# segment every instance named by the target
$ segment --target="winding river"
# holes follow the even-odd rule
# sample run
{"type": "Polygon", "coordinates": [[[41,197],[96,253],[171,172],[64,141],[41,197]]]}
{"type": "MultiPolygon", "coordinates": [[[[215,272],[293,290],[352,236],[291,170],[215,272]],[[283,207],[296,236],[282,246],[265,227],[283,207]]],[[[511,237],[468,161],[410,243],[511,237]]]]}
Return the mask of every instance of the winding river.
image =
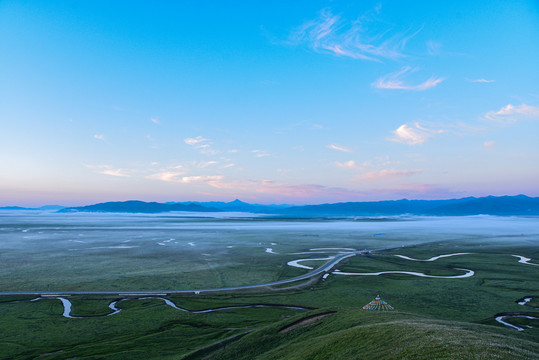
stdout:
{"type": "Polygon", "coordinates": [[[466,278],[474,276],[475,272],[473,270],[458,268],[454,269],[459,270],[466,271],[466,273],[461,275],[449,276],[441,276],[429,275],[419,272],[397,271],[387,271],[368,273],[360,273],[342,272],[338,270],[333,271],[332,274],[338,275],[357,276],[377,276],[387,274],[403,274],[416,276],[420,277],[431,278],[442,278],[449,279],[466,278]]]}
{"type": "Polygon", "coordinates": [[[121,302],[128,300],[149,300],[154,299],[163,300],[165,304],[177,310],[197,314],[202,314],[214,312],[238,309],[257,308],[277,308],[297,310],[313,310],[313,308],[297,306],[272,304],[259,304],[237,305],[219,307],[200,310],[192,310],[178,306],[171,300],[162,297],[144,296],[146,297],[130,298],[124,298],[112,301],[108,306],[112,311],[110,313],[99,315],[75,316],[71,314],[73,305],[66,297],[42,297],[26,300],[17,300],[4,303],[15,303],[28,301],[33,302],[44,299],[56,299],[60,300],[63,306],[63,311],[62,316],[66,318],[75,319],[90,318],[112,316],[122,311],[122,309],[116,306],[121,302]]]}
{"type": "MultiPolygon", "coordinates": [[[[377,276],[387,274],[402,274],[428,278],[444,278],[449,279],[466,278],[474,276],[475,272],[469,269],[456,268],[456,270],[461,270],[466,272],[462,275],[446,276],[442,276],[428,275],[420,272],[402,271],[387,271],[367,273],[360,273],[344,272],[337,270],[332,271],[330,274],[352,276],[377,276]]],[[[288,262],[287,265],[294,267],[311,270],[314,268],[312,267],[300,264],[300,262],[309,261],[321,261],[334,259],[334,256],[323,258],[310,258],[293,260],[288,262]]],[[[394,255],[397,257],[408,260],[430,262],[443,258],[455,256],[471,254],[472,253],[455,253],[451,254],[446,254],[435,256],[425,260],[417,259],[402,255],[394,255]]],[[[343,250],[343,248],[325,248],[321,249],[310,249],[319,251],[311,253],[319,253],[320,250],[326,250],[326,252],[331,252],[328,250],[343,250]]],[[[289,253],[285,255],[309,254],[308,252],[306,253],[289,253]]],[[[271,249],[265,251],[267,252],[277,254],[271,249]]],[[[324,275],[324,280],[327,278],[328,274],[324,275]]]]}
{"type": "MultiPolygon", "coordinates": [[[[504,313],[495,315],[495,320],[500,323],[507,327],[514,329],[518,331],[522,331],[526,329],[521,327],[520,327],[505,321],[506,319],[515,318],[523,318],[535,320],[539,320],[539,318],[528,314],[512,313],[506,314],[502,314],[504,313]]],[[[536,296],[528,296],[517,300],[516,303],[523,306],[527,306],[537,310],[539,310],[539,308],[533,306],[529,304],[532,299],[536,298],[536,296]]],[[[528,328],[532,328],[529,325],[528,328]]]]}
{"type": "MultiPolygon", "coordinates": [[[[476,275],[473,270],[461,268],[454,268],[466,272],[460,275],[444,276],[428,275],[420,272],[406,271],[385,271],[368,273],[344,272],[338,270],[332,270],[339,262],[349,257],[375,252],[377,250],[367,251],[360,251],[348,248],[315,248],[305,252],[285,253],[280,255],[334,254],[327,257],[298,259],[287,262],[289,266],[310,270],[307,274],[293,278],[264,284],[253,285],[214,289],[158,291],[126,292],[109,292],[105,291],[83,292],[0,292],[0,295],[37,295],[37,298],[11,301],[5,303],[13,303],[27,301],[33,302],[43,299],[56,299],[60,300],[64,308],[62,316],[73,319],[111,316],[123,311],[117,305],[122,301],[136,299],[140,300],[149,299],[158,299],[164,301],[166,305],[178,310],[198,314],[235,309],[254,308],[264,308],[268,307],[301,310],[311,310],[311,308],[296,306],[265,304],[257,304],[239,305],[220,307],[201,310],[192,310],[178,306],[172,301],[160,295],[168,295],[186,293],[191,293],[227,291],[280,285],[321,275],[324,281],[330,274],[348,276],[377,276],[387,274],[402,274],[428,278],[442,278],[449,279],[468,278],[476,275]],[[71,315],[72,304],[66,297],[72,295],[111,295],[130,296],[109,302],[110,313],[99,315],[77,316],[71,315]],[[306,261],[328,261],[316,270],[310,266],[299,264],[306,261]]],[[[504,320],[511,318],[539,319],[533,315],[514,313],[501,313],[496,315],[495,320],[505,326],[521,331],[525,329],[507,322],[504,320]]],[[[428,259],[417,259],[402,255],[394,255],[405,260],[429,262],[448,257],[466,255],[472,253],[454,253],[435,256],[428,259]]],[[[530,265],[539,266],[539,264],[530,263],[531,259],[520,255],[511,255],[519,258],[519,263],[530,265]]],[[[533,296],[516,300],[519,305],[528,306],[533,296]]],[[[266,253],[279,254],[271,248],[266,248],[266,253]]]]}

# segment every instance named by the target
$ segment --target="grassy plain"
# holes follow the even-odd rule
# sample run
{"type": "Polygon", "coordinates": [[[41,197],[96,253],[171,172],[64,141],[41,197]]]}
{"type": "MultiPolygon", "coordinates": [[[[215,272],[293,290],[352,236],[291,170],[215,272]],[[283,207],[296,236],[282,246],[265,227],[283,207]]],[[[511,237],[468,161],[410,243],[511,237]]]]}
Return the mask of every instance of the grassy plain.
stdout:
{"type": "MultiPolygon", "coordinates": [[[[91,316],[83,319],[62,318],[63,307],[58,299],[44,299],[33,302],[11,302],[21,297],[0,297],[0,359],[39,358],[183,359],[266,359],[293,358],[291,354],[303,359],[350,358],[439,358],[539,358],[539,320],[509,319],[514,325],[534,327],[520,332],[504,327],[493,319],[497,313],[528,313],[538,317],[539,311],[515,302],[525,296],[539,296],[539,267],[518,262],[514,254],[528,257],[539,264],[539,232],[536,219],[479,218],[372,222],[358,221],[303,221],[255,219],[187,219],[153,216],[73,217],[11,216],[0,218],[0,285],[2,290],[123,290],[190,289],[263,283],[304,274],[307,270],[285,265],[289,260],[324,257],[329,254],[290,254],[320,248],[389,249],[347,259],[336,267],[344,272],[412,271],[439,276],[452,276],[464,273],[460,268],[475,270],[474,277],[459,279],[425,278],[402,274],[387,274],[379,276],[348,276],[331,274],[324,282],[319,279],[302,288],[169,297],[179,306],[193,310],[247,304],[276,304],[309,307],[316,310],[297,310],[278,308],[231,309],[203,314],[195,314],[174,309],[157,299],[121,301],[117,306],[124,311],[112,316],[99,317],[111,312],[108,306],[114,297],[70,297],[73,316],[91,316]],[[315,323],[281,335],[278,330],[300,318],[327,311],[337,312],[315,323]],[[359,309],[379,294],[399,311],[395,313],[368,313],[359,309]],[[418,259],[460,252],[472,253],[425,262],[407,260],[394,256],[398,254],[418,259]],[[265,252],[268,247],[278,254],[265,252]]],[[[324,261],[301,263],[315,267],[324,261]]]]}

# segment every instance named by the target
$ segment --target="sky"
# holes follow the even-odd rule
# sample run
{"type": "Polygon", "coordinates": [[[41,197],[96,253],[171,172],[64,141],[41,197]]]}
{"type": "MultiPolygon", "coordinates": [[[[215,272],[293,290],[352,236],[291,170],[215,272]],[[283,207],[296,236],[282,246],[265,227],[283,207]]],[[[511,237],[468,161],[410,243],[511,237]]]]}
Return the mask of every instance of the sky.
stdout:
{"type": "Polygon", "coordinates": [[[42,206],[46,204],[77,205],[134,199],[149,201],[231,201],[237,198],[252,203],[308,204],[399,199],[441,199],[491,195],[539,194],[539,1],[253,1],[2,1],[0,8],[0,205],[42,206]]]}

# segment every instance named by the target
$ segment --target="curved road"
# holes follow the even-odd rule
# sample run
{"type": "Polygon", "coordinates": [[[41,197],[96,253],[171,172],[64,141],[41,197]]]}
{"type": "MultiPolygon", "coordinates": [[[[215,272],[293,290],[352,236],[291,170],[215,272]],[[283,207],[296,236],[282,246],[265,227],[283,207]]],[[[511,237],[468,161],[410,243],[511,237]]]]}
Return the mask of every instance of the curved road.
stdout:
{"type": "Polygon", "coordinates": [[[352,256],[369,254],[380,251],[385,251],[426,244],[434,242],[425,242],[406,245],[395,247],[372,250],[353,251],[338,255],[333,259],[322,266],[314,270],[302,275],[288,279],[260,284],[231,287],[185,290],[156,290],[134,291],[41,291],[0,292],[0,296],[28,296],[55,297],[79,295],[95,295],[116,296],[129,297],[152,296],[167,296],[179,294],[194,294],[223,292],[241,290],[261,288],[270,286],[281,285],[291,283],[296,281],[305,280],[330,271],[334,267],[343,260],[352,256]]]}
{"type": "Polygon", "coordinates": [[[259,288],[270,286],[281,285],[307,279],[329,271],[340,262],[346,258],[367,253],[365,251],[359,251],[346,253],[339,255],[319,268],[300,276],[288,279],[260,284],[231,287],[187,290],[160,290],[138,291],[59,291],[55,292],[51,291],[46,291],[0,292],[0,296],[29,296],[56,297],[78,295],[94,295],[133,296],[155,296],[159,295],[163,296],[179,294],[195,294],[215,292],[222,292],[240,290],[259,288]]]}

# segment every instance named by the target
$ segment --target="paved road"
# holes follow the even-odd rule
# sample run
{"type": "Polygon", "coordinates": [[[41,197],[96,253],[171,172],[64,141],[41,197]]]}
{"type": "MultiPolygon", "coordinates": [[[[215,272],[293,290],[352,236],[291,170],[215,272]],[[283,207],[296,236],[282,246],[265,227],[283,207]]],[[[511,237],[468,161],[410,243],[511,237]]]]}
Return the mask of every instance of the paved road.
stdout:
{"type": "Polygon", "coordinates": [[[338,255],[333,259],[322,266],[314,270],[303,275],[288,279],[260,284],[233,287],[185,290],[161,290],[139,291],[61,291],[55,292],[51,291],[17,292],[0,292],[0,296],[33,296],[50,297],[80,295],[87,295],[126,296],[163,296],[179,294],[190,294],[211,293],[250,289],[281,285],[307,279],[329,271],[344,259],[354,256],[364,254],[363,250],[356,252],[351,252],[338,255]]]}
{"type": "Polygon", "coordinates": [[[423,242],[396,247],[373,250],[366,250],[343,253],[337,256],[320,267],[303,275],[288,279],[260,284],[231,287],[202,289],[186,290],[167,290],[121,291],[60,291],[56,292],[50,291],[16,292],[0,292],[0,296],[29,296],[52,297],[80,295],[93,295],[116,296],[128,297],[133,296],[163,296],[179,294],[193,294],[225,292],[231,291],[251,289],[282,285],[311,278],[321,274],[328,272],[344,259],[358,255],[363,255],[380,251],[385,251],[420,245],[433,242],[423,242]]]}

